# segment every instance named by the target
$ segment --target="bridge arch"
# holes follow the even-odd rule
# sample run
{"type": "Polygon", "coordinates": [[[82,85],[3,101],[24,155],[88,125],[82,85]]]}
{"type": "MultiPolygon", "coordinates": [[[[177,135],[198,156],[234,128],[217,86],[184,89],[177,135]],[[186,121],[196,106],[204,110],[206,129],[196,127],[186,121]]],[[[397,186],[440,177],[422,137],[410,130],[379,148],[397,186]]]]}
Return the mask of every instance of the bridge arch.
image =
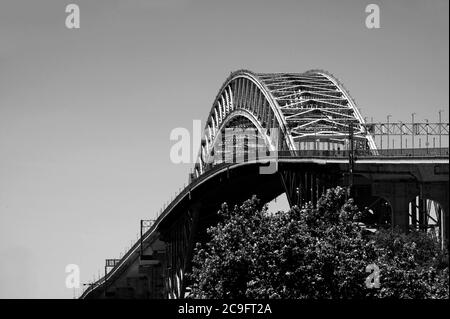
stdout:
{"type": "Polygon", "coordinates": [[[208,116],[202,135],[202,140],[194,171],[194,176],[198,177],[208,169],[208,159],[220,133],[237,117],[244,117],[250,121],[264,140],[267,147],[270,151],[287,151],[294,155],[296,151],[307,149],[306,143],[321,143],[339,145],[343,148],[348,147],[349,127],[353,127],[353,138],[356,143],[356,148],[364,148],[376,151],[376,146],[372,137],[365,129],[364,120],[359,111],[354,100],[339,80],[329,73],[321,70],[311,70],[304,73],[256,73],[246,70],[240,70],[230,74],[223,84],[215,98],[208,116]],[[275,127],[279,135],[276,141],[271,134],[275,127]]]}
{"type": "Polygon", "coordinates": [[[252,131],[254,131],[253,135],[257,135],[259,139],[265,141],[262,143],[269,152],[278,150],[273,140],[270,135],[270,129],[264,128],[256,116],[251,110],[239,109],[230,113],[223,121],[220,128],[212,137],[211,139],[206,140],[205,147],[201,148],[200,160],[204,163],[214,163],[217,156],[214,152],[219,146],[225,146],[222,140],[227,134],[224,130],[231,127],[233,138],[237,133],[246,134],[252,131]],[[240,128],[242,130],[236,130],[236,128],[240,128]]]}

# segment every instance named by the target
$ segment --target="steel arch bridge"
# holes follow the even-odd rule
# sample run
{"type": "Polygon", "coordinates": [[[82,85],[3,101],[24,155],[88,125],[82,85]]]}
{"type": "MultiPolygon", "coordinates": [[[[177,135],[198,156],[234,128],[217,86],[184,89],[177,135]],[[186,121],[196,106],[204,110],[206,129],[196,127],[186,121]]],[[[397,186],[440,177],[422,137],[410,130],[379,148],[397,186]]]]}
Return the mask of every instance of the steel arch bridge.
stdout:
{"type": "Polygon", "coordinates": [[[321,70],[313,70],[302,73],[256,73],[246,70],[240,70],[230,74],[222,86],[214,101],[206,122],[199,154],[195,168],[194,174],[196,178],[204,173],[208,166],[206,163],[215,162],[210,159],[213,148],[217,148],[218,141],[224,129],[243,124],[243,119],[251,127],[255,128],[270,151],[288,151],[293,154],[300,150],[315,149],[326,143],[329,149],[348,148],[348,142],[349,130],[352,129],[355,145],[359,148],[373,150],[375,153],[377,148],[373,138],[366,129],[364,121],[352,97],[339,80],[329,73],[321,70]],[[277,132],[278,136],[271,136],[271,132],[277,132]]]}
{"type": "Polygon", "coordinates": [[[215,214],[221,203],[238,204],[255,194],[264,202],[268,202],[285,192],[290,205],[299,205],[308,202],[315,203],[327,187],[353,185],[358,202],[382,213],[377,215],[381,221],[397,226],[406,231],[412,227],[427,230],[432,219],[436,222],[432,227],[437,227],[437,235],[442,243],[449,239],[448,148],[415,149],[403,150],[377,148],[375,137],[385,134],[403,137],[405,130],[415,134],[426,132],[427,141],[430,133],[441,140],[441,132],[448,137],[449,123],[365,123],[353,99],[343,85],[327,71],[313,70],[302,73],[256,73],[246,70],[240,70],[230,74],[215,97],[203,131],[198,155],[189,183],[162,211],[154,221],[141,221],[141,237],[121,259],[106,259],[104,277],[90,284],[80,298],[183,298],[187,289],[185,273],[189,271],[194,244],[205,240],[206,228],[217,221],[215,214]],[[262,175],[259,168],[274,160],[277,164],[276,172],[262,175]],[[236,130],[245,129],[242,139],[233,135],[231,143],[227,139],[226,129],[236,130]],[[257,155],[251,159],[245,157],[243,162],[235,161],[238,148],[248,154],[253,152],[257,155]],[[430,200],[435,201],[434,215],[430,216],[430,200]],[[348,172],[356,179],[349,183],[348,172]],[[233,156],[231,161],[225,161],[230,152],[233,156]],[[250,135],[256,141],[255,146],[249,140],[250,135]],[[258,157],[259,152],[268,156],[258,157]]]}

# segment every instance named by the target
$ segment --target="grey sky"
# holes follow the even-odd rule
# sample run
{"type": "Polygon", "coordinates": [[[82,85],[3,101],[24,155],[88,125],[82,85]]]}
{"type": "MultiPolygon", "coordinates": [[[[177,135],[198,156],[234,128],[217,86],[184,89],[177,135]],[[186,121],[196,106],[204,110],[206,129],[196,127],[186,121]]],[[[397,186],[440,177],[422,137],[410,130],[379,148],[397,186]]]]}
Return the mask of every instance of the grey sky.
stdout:
{"type": "Polygon", "coordinates": [[[186,180],[191,165],[174,165],[169,160],[170,132],[175,127],[191,128],[193,119],[205,120],[217,91],[230,72],[242,68],[260,72],[302,72],[312,68],[325,69],[337,76],[347,87],[366,116],[382,121],[389,112],[397,120],[409,120],[411,112],[417,112],[416,119],[437,120],[437,110],[443,109],[448,117],[449,55],[449,4],[447,0],[419,1],[406,0],[384,1],[248,1],[140,0],[128,1],[100,0],[46,1],[0,0],[0,298],[72,298],[73,292],[64,286],[66,264],[73,263],[80,265],[82,282],[90,281],[104,265],[104,259],[118,257],[137,235],[139,219],[151,218],[186,180]],[[371,31],[365,27],[365,6],[370,3],[379,3],[381,11],[381,29],[371,31]],[[65,29],[65,6],[69,3],[79,4],[81,12],[81,30],[65,29]]]}

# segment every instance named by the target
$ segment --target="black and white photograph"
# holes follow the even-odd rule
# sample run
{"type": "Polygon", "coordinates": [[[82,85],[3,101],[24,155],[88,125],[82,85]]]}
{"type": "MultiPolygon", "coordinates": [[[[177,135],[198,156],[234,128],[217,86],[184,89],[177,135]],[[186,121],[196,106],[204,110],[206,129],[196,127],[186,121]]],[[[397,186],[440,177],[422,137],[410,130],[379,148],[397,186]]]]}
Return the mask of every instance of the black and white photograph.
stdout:
{"type": "Polygon", "coordinates": [[[402,302],[406,300],[449,301],[449,0],[227,0],[0,0],[0,300],[63,299],[79,304],[101,300],[144,299],[168,318],[271,317],[281,313],[283,303],[296,307],[307,302],[340,304],[357,300],[402,302]]]}

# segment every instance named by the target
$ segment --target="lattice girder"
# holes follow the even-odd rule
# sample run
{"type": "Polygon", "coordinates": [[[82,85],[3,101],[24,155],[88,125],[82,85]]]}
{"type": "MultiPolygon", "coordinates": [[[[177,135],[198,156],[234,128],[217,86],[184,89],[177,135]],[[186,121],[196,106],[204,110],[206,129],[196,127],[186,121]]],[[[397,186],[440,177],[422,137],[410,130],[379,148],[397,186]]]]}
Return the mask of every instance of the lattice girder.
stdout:
{"type": "Polygon", "coordinates": [[[253,127],[270,151],[291,151],[293,155],[298,150],[309,147],[307,142],[322,143],[336,143],[342,145],[348,140],[350,131],[349,127],[353,126],[353,137],[358,145],[365,145],[368,149],[377,150],[371,135],[367,132],[364,121],[356,106],[354,101],[341,83],[334,77],[325,71],[313,70],[303,73],[255,73],[245,70],[241,70],[230,74],[217,95],[214,101],[205,125],[201,147],[195,169],[195,176],[201,175],[207,168],[210,158],[225,128],[236,127],[236,123],[243,123],[239,119],[245,118],[247,125],[253,127]],[[275,140],[271,135],[275,130],[282,137],[275,140]]]}

